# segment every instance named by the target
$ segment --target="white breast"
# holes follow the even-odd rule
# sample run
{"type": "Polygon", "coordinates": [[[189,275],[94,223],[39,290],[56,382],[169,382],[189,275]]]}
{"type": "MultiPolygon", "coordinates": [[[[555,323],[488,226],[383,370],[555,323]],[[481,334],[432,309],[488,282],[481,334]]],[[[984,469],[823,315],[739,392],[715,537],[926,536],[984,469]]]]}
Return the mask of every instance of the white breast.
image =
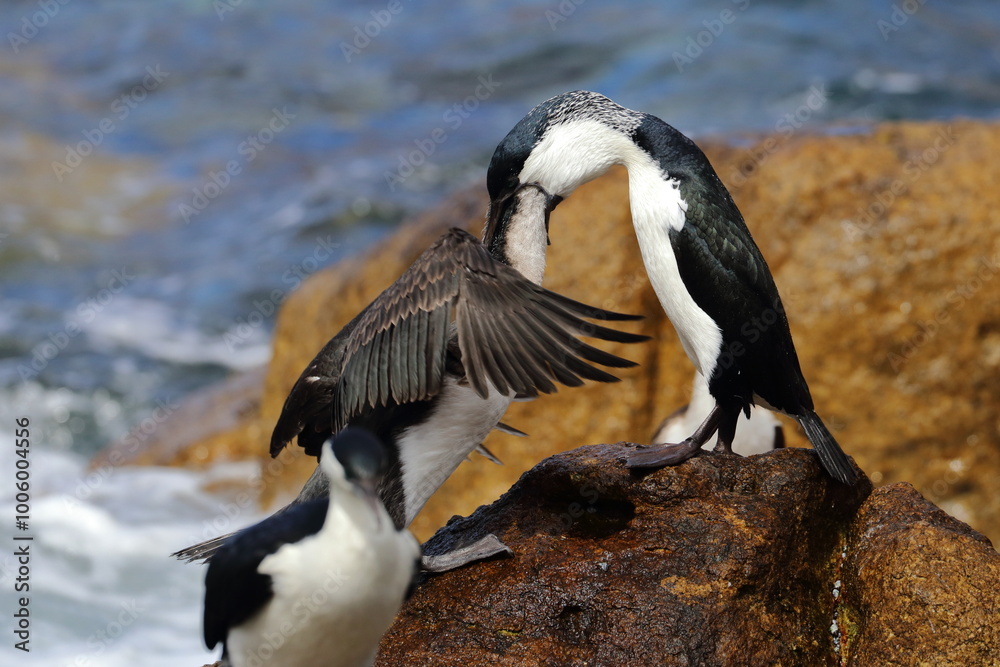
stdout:
{"type": "Polygon", "coordinates": [[[399,442],[403,487],[405,495],[405,523],[409,524],[429,498],[499,422],[511,402],[511,398],[492,391],[486,400],[481,399],[470,387],[458,385],[454,378],[446,376],[444,386],[429,419],[406,430],[399,442]]]}
{"type": "Polygon", "coordinates": [[[625,165],[629,173],[630,203],[634,225],[647,274],[662,306],[678,334],[683,348],[699,372],[706,377],[712,376],[722,345],[722,333],[712,318],[698,306],[682,281],[669,236],[670,229],[681,230],[684,225],[687,206],[676,183],[663,173],[648,155],[633,145],[632,155],[625,165]]]}
{"type": "MultiPolygon", "coordinates": [[[[418,543],[408,531],[397,532],[384,509],[377,524],[369,506],[364,505],[363,511],[348,512],[336,501],[331,507],[322,531],[295,544],[287,544],[261,562],[259,571],[272,577],[274,597],[257,615],[229,633],[227,643],[232,667],[249,667],[253,665],[280,665],[284,667],[310,667],[320,664],[336,667],[356,667],[371,663],[379,640],[394,619],[413,575],[414,564],[420,553],[418,543]]],[[[352,492],[342,488],[331,491],[344,495],[352,492]]]]}

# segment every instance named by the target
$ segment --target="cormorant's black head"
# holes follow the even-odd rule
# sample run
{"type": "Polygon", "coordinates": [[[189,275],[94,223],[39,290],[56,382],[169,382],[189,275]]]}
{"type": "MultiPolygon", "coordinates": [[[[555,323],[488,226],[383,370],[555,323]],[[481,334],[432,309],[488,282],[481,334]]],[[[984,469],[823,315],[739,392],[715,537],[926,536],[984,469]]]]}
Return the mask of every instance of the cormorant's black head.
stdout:
{"type": "Polygon", "coordinates": [[[358,483],[368,480],[378,481],[382,476],[388,458],[385,446],[371,431],[358,427],[347,427],[340,431],[334,438],[331,444],[333,453],[343,468],[345,480],[358,483]]]}
{"type": "Polygon", "coordinates": [[[550,211],[579,185],[601,174],[614,164],[621,152],[616,142],[631,141],[631,135],[645,115],[622,107],[603,95],[587,91],[573,91],[558,95],[538,105],[520,120],[496,148],[487,173],[487,186],[490,198],[490,209],[487,229],[496,229],[510,213],[507,209],[519,187],[534,185],[544,191],[551,199],[550,211]]]}
{"type": "Polygon", "coordinates": [[[330,481],[332,499],[335,493],[335,487],[342,487],[346,484],[356,493],[366,498],[378,516],[378,506],[381,502],[378,497],[378,488],[388,464],[388,455],[385,445],[369,430],[358,427],[346,427],[324,446],[324,452],[320,464],[330,481]]]}
{"type": "MultiPolygon", "coordinates": [[[[560,94],[539,104],[517,123],[497,147],[491,160],[487,176],[487,188],[492,202],[515,190],[522,183],[522,172],[529,157],[543,142],[553,130],[560,126],[576,122],[593,121],[610,129],[626,133],[638,125],[644,115],[624,108],[600,93],[579,90],[560,94]]],[[[587,155],[565,155],[567,159],[579,161],[587,155]]],[[[541,187],[548,189],[543,179],[535,179],[541,187]]],[[[563,196],[569,193],[552,193],[563,196]]]]}
{"type": "Polygon", "coordinates": [[[487,174],[487,187],[491,204],[513,194],[521,184],[519,175],[534,146],[540,141],[549,123],[549,107],[556,97],[537,106],[521,119],[498,145],[492,157],[487,174]]]}
{"type": "MultiPolygon", "coordinates": [[[[555,98],[537,106],[518,122],[496,148],[491,160],[487,174],[487,187],[490,198],[490,204],[484,238],[489,246],[494,245],[489,241],[502,236],[511,216],[516,213],[516,194],[525,184],[520,181],[519,176],[533,148],[541,139],[549,122],[548,108],[555,98]]],[[[551,203],[546,212],[546,230],[548,223],[548,214],[559,202],[562,198],[551,198],[551,203]]],[[[548,196],[543,187],[537,186],[548,196]]],[[[496,252],[497,248],[491,247],[491,251],[496,252]]]]}

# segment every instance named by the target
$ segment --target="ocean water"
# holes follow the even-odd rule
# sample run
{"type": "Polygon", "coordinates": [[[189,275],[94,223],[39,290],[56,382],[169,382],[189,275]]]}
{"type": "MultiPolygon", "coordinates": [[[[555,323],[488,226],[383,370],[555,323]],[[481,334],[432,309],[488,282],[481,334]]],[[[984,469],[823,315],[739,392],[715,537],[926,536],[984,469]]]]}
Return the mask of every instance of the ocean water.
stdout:
{"type": "MultiPolygon", "coordinates": [[[[197,475],[181,469],[125,467],[113,470],[88,470],[86,458],[74,453],[41,447],[32,453],[33,483],[29,530],[19,535],[32,535],[32,541],[14,543],[15,547],[29,544],[31,571],[27,578],[31,627],[30,653],[12,648],[19,639],[7,632],[4,664],[114,667],[130,665],[173,667],[177,665],[199,666],[214,660],[201,641],[202,566],[188,565],[166,558],[169,552],[200,539],[210,528],[227,520],[219,509],[219,498],[202,490],[204,484],[239,480],[252,474],[251,465],[221,465],[197,475]]],[[[12,549],[0,558],[0,582],[7,596],[22,575],[12,549]]],[[[0,511],[12,519],[15,514],[15,496],[5,488],[0,497],[0,511]]],[[[248,513],[240,522],[249,522],[260,518],[248,513]]]]}
{"type": "MultiPolygon", "coordinates": [[[[576,87],[597,90],[628,106],[657,114],[689,135],[739,137],[792,125],[795,132],[854,131],[885,119],[996,118],[1000,102],[1000,5],[983,1],[958,3],[888,2],[830,3],[741,0],[613,3],[590,0],[476,2],[428,7],[413,2],[286,1],[282,3],[94,0],[89,2],[13,2],[0,5],[0,428],[12,440],[17,417],[31,421],[31,654],[16,651],[11,633],[0,652],[8,664],[97,665],[200,665],[210,657],[200,642],[201,569],[167,559],[168,552],[207,537],[214,524],[231,528],[258,518],[252,510],[226,516],[227,494],[252,472],[235,464],[205,471],[118,468],[102,473],[86,467],[94,452],[135,432],[157,409],[217,380],[267,363],[274,312],[284,297],[316,270],[362,251],[408,216],[467,186],[482,185],[494,145],[535,103],[576,87]]],[[[16,513],[14,454],[4,447],[0,502],[8,526],[16,513]]],[[[5,604],[13,596],[18,564],[0,556],[5,604]]]]}

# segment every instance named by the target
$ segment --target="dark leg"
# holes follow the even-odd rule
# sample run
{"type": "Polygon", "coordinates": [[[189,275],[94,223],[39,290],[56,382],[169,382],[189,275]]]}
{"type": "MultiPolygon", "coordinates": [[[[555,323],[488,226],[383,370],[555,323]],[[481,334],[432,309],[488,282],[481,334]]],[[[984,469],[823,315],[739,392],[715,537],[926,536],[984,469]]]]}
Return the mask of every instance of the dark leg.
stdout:
{"type": "Polygon", "coordinates": [[[446,572],[474,562],[484,560],[502,554],[513,555],[513,551],[492,534],[488,534],[487,536],[468,546],[459,548],[444,554],[432,556],[423,556],[421,560],[421,567],[424,571],[436,573],[446,572]]]}
{"type": "Polygon", "coordinates": [[[716,453],[729,454],[733,454],[732,448],[732,444],[735,434],[740,412],[737,410],[723,415],[718,432],[718,439],[713,451],[716,453]]]}
{"type": "MultiPolygon", "coordinates": [[[[655,468],[678,464],[694,456],[707,441],[718,431],[725,416],[721,408],[717,404],[709,415],[692,435],[680,443],[653,445],[637,452],[627,459],[626,468],[655,468]]],[[[735,421],[732,428],[735,433],[735,421]]]]}

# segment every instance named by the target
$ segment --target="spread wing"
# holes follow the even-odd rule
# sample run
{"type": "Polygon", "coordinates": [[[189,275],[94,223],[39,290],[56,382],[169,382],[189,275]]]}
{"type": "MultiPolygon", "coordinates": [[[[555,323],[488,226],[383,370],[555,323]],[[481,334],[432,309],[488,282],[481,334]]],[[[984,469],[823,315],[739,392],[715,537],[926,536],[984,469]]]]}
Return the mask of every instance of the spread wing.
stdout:
{"type": "Polygon", "coordinates": [[[303,371],[287,397],[278,420],[272,432],[269,454],[274,458],[294,438],[298,435],[300,445],[313,455],[318,453],[323,443],[332,433],[330,412],[341,373],[345,345],[360,315],[327,343],[303,371]]]}
{"type": "MultiPolygon", "coordinates": [[[[303,436],[310,425],[326,434],[339,431],[354,417],[381,406],[404,404],[431,399],[441,391],[446,368],[452,369],[448,354],[455,354],[455,338],[465,379],[480,397],[487,398],[491,384],[499,393],[531,396],[556,391],[556,382],[575,387],[587,379],[605,382],[617,381],[616,377],[592,364],[616,368],[630,367],[635,364],[580,341],[581,336],[619,342],[639,342],[648,338],[592,324],[584,319],[619,320],[639,319],[579,303],[538,286],[510,267],[495,259],[478,239],[461,229],[451,229],[413,263],[409,269],[378,297],[323,349],[328,359],[312,362],[292,390],[279,423],[301,423],[299,441],[304,447],[303,436]],[[290,408],[298,415],[285,417],[290,408]]],[[[273,456],[291,439],[290,429],[276,427],[271,449],[273,456]]]]}

